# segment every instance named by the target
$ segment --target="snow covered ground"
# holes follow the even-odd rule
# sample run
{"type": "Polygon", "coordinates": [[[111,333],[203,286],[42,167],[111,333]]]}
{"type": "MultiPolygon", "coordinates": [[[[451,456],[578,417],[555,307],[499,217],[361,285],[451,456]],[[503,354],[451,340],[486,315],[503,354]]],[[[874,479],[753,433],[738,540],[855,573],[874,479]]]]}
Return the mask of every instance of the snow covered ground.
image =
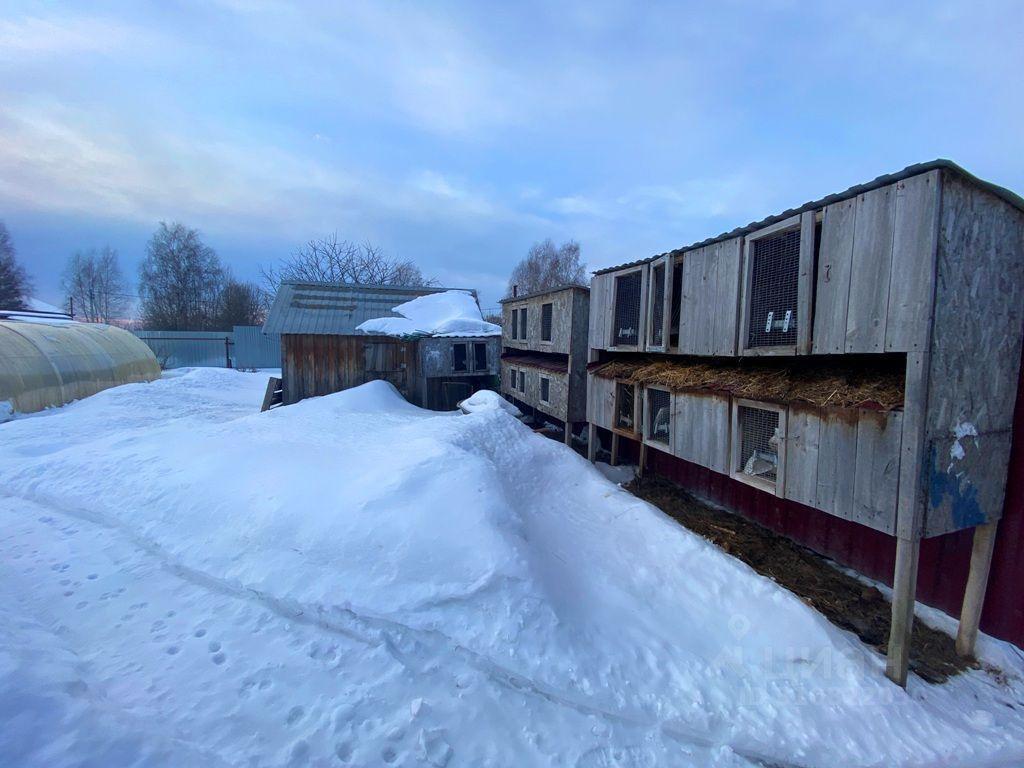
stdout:
{"type": "Polygon", "coordinates": [[[118,387],[68,406],[0,426],[0,763],[19,766],[442,765],[690,766],[1017,765],[1024,759],[1024,664],[1015,648],[984,638],[982,653],[1008,674],[1008,683],[980,670],[935,687],[912,677],[906,693],[884,680],[884,660],[786,592],[622,490],[567,447],[533,433],[500,407],[442,415],[412,407],[383,382],[259,414],[266,376],[219,369],[176,370],[155,383],[118,387]]]}

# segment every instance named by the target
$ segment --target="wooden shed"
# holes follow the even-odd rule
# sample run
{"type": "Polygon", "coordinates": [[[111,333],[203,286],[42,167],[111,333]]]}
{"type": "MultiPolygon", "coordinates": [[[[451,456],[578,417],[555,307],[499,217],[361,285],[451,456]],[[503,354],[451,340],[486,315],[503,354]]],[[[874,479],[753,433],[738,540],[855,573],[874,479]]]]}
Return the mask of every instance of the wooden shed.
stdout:
{"type": "Polygon", "coordinates": [[[392,308],[419,297],[445,292],[446,288],[381,286],[296,282],[282,283],[263,328],[264,332],[281,334],[283,404],[291,404],[308,397],[330,394],[375,380],[390,381],[411,403],[438,410],[454,410],[457,402],[479,389],[496,386],[501,342],[497,336],[464,336],[432,337],[421,335],[401,336],[362,333],[357,327],[366,321],[384,317],[400,317],[392,308]]]}
{"type": "Polygon", "coordinates": [[[659,468],[677,463],[698,466],[781,501],[797,515],[813,510],[895,538],[894,603],[887,674],[904,684],[921,540],[974,528],[974,555],[962,605],[958,650],[973,652],[997,523],[1003,512],[1024,330],[1024,199],[978,179],[947,160],[914,166],[681,249],[595,273],[591,286],[588,417],[594,449],[609,434],[614,458],[622,440],[637,441],[642,456],[657,451],[659,468]]]}
{"type": "Polygon", "coordinates": [[[574,428],[586,421],[586,388],[587,340],[589,316],[589,287],[578,285],[569,285],[525,295],[518,295],[502,300],[502,363],[501,392],[524,411],[542,415],[564,425],[566,443],[570,444],[574,428]]]}

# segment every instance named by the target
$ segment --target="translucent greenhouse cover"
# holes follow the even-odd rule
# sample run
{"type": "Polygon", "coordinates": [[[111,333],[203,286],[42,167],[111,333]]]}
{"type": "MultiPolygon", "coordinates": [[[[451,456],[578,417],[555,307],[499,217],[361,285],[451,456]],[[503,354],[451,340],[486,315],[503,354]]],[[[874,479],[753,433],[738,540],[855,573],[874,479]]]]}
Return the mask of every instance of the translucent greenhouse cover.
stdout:
{"type": "Polygon", "coordinates": [[[79,323],[72,321],[10,320],[0,320],[0,422],[11,413],[29,413],[84,398],[110,387],[127,383],[152,381],[160,376],[160,368],[152,352],[144,343],[128,332],[108,325],[79,323]]]}

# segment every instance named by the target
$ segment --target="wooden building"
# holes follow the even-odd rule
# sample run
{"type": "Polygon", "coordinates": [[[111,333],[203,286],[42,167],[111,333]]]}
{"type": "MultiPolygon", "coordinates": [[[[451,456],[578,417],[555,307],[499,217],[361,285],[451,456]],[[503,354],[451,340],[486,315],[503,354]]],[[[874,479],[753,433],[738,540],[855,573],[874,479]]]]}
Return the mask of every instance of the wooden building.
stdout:
{"type": "Polygon", "coordinates": [[[844,562],[850,560],[822,545],[812,530],[836,518],[874,542],[879,535],[895,542],[893,611],[887,674],[904,685],[921,541],[973,529],[973,552],[962,603],[958,651],[971,654],[982,611],[997,522],[1003,513],[1024,333],[1024,199],[976,178],[949,161],[937,161],[915,166],[672,252],[595,273],[591,288],[588,400],[592,455],[604,437],[615,460],[627,441],[636,444],[640,460],[679,479],[718,476],[732,491],[708,494],[742,512],[771,501],[781,517],[809,519],[802,541],[844,562]]]}
{"type": "Polygon", "coordinates": [[[281,334],[282,370],[282,403],[287,405],[312,396],[325,395],[376,380],[389,381],[413,404],[439,410],[453,410],[458,402],[479,389],[495,387],[499,368],[500,339],[497,335],[432,337],[420,335],[400,337],[362,333],[357,327],[365,321],[383,317],[398,317],[393,308],[416,298],[449,290],[442,288],[379,286],[296,282],[282,283],[263,328],[264,332],[281,334]]]}
{"type": "Polygon", "coordinates": [[[563,425],[566,443],[570,444],[574,428],[586,421],[586,389],[587,339],[589,316],[589,288],[578,285],[568,285],[551,290],[503,299],[501,392],[524,411],[540,414],[563,425]]]}

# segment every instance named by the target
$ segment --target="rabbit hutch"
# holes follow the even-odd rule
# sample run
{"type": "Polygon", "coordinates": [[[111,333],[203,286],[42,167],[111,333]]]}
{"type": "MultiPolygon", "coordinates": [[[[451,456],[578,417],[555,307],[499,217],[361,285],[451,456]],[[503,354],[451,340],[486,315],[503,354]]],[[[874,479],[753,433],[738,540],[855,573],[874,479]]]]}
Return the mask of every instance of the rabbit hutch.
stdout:
{"type": "MultiPolygon", "coordinates": [[[[928,553],[927,597],[951,610],[949,595],[960,590],[958,652],[973,655],[1007,485],[1024,333],[1024,200],[942,159],[904,169],[693,245],[595,273],[591,284],[587,410],[591,459],[606,447],[614,464],[626,449],[651,471],[667,474],[704,497],[756,519],[894,587],[886,675],[905,686],[922,541],[928,553]],[[958,532],[970,553],[967,571],[954,585],[926,543],[958,532]],[[847,543],[841,548],[820,532],[841,529],[847,543]],[[892,554],[858,558],[855,552],[873,547],[892,554]]],[[[1024,633],[1006,631],[1019,645],[1024,633]]]]}
{"type": "Polygon", "coordinates": [[[502,360],[501,393],[526,413],[532,413],[563,426],[565,443],[571,445],[574,430],[586,423],[586,390],[587,340],[589,317],[589,288],[578,285],[568,285],[535,293],[513,296],[502,300],[502,360]]]}

